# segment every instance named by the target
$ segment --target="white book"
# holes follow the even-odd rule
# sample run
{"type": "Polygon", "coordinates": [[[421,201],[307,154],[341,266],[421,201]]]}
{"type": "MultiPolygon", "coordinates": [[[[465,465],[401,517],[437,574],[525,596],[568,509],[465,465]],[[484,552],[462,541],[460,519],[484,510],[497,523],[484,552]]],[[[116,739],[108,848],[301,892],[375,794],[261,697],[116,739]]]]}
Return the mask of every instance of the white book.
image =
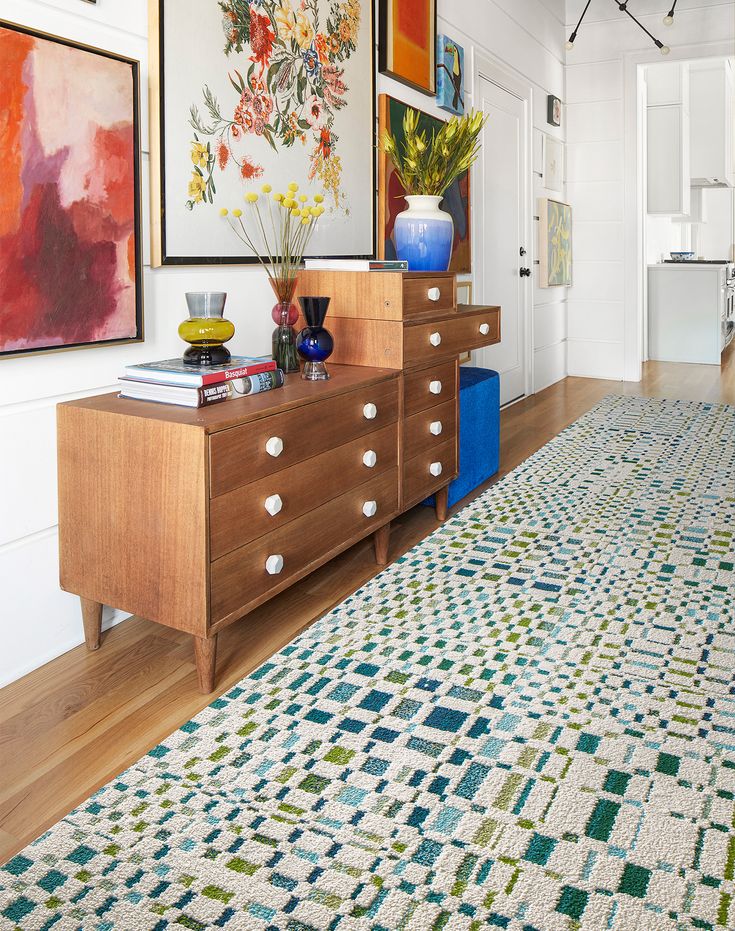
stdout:
{"type": "Polygon", "coordinates": [[[335,271],[408,271],[408,262],[404,260],[337,259],[312,259],[306,258],[305,263],[306,270],[335,271]]]}

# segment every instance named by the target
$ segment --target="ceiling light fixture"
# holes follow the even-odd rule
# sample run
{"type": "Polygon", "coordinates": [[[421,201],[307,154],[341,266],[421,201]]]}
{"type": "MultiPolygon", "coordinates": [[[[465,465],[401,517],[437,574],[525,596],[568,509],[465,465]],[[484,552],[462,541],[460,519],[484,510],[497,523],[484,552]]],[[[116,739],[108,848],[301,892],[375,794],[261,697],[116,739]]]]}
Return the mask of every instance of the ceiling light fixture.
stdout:
{"type": "MultiPolygon", "coordinates": [[[[670,54],[670,48],[654,36],[628,9],[628,0],[612,0],[620,11],[624,13],[637,24],[640,29],[648,36],[664,56],[670,54]]],[[[566,48],[570,51],[574,49],[574,44],[580,28],[590,6],[591,0],[587,0],[585,6],[579,19],[566,44],[566,48]]],[[[665,25],[669,26],[673,24],[676,5],[679,0],[673,0],[671,9],[663,21],[665,25]]]]}

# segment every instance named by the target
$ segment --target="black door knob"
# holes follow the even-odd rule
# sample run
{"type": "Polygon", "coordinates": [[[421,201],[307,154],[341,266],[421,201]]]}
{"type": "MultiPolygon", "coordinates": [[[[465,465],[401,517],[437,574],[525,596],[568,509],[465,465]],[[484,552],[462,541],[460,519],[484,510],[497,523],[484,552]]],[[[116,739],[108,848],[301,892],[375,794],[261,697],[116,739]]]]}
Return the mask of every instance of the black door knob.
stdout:
{"type": "Polygon", "coordinates": [[[531,269],[529,268],[525,268],[525,267],[520,269],[520,276],[523,277],[529,277],[531,274],[531,269]]]}

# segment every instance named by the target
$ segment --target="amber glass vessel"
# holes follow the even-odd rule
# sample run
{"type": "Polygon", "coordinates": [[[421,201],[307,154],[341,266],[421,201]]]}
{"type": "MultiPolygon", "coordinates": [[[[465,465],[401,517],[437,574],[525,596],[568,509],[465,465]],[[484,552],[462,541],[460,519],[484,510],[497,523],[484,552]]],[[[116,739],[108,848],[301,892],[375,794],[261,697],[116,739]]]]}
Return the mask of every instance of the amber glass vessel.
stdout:
{"type": "Polygon", "coordinates": [[[227,364],[231,358],[230,352],[223,344],[232,338],[235,332],[234,324],[222,316],[227,296],[226,292],[189,292],[185,295],[190,316],[179,325],[178,334],[186,342],[190,344],[183,357],[185,363],[199,366],[227,364]]]}

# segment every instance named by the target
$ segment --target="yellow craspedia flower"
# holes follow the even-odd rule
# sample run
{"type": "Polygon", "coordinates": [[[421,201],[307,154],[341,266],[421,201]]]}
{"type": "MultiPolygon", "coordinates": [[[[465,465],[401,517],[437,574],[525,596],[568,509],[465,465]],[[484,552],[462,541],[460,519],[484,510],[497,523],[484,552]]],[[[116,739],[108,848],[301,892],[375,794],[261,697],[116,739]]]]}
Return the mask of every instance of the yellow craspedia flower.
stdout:
{"type": "Polygon", "coordinates": [[[277,203],[281,203],[284,199],[284,195],[281,193],[273,193],[273,198],[277,203]]]}
{"type": "Polygon", "coordinates": [[[315,206],[314,206],[310,208],[310,212],[313,217],[318,217],[320,214],[319,208],[315,206]]]}
{"type": "Polygon", "coordinates": [[[255,192],[248,192],[245,196],[245,200],[250,203],[256,203],[258,199],[258,194],[255,192]]]}
{"type": "Polygon", "coordinates": [[[288,183],[288,187],[289,191],[295,192],[298,191],[298,184],[294,182],[288,183]]]}
{"type": "Polygon", "coordinates": [[[291,211],[291,215],[295,217],[299,217],[301,216],[301,212],[298,207],[294,207],[291,211]]]}
{"type": "Polygon", "coordinates": [[[314,199],[315,203],[320,204],[323,202],[324,198],[321,194],[315,194],[314,199]]]}
{"type": "Polygon", "coordinates": [[[288,209],[293,209],[296,205],[296,201],[290,197],[283,201],[283,206],[287,208],[288,209]]]}
{"type": "Polygon", "coordinates": [[[238,218],[242,216],[242,211],[239,209],[234,209],[233,212],[233,217],[238,218]]]}
{"type": "Polygon", "coordinates": [[[220,212],[220,216],[222,217],[226,217],[227,216],[229,212],[227,208],[221,208],[220,212]]]}
{"type": "Polygon", "coordinates": [[[299,196],[299,201],[302,203],[306,203],[308,200],[308,196],[303,194],[299,196]]]}
{"type": "Polygon", "coordinates": [[[302,225],[308,225],[311,221],[311,220],[308,216],[303,218],[302,219],[301,221],[302,225]]]}
{"type": "Polygon", "coordinates": [[[305,208],[300,211],[302,217],[306,217],[305,218],[310,216],[310,210],[307,208],[305,208]]]}
{"type": "Polygon", "coordinates": [[[272,185],[265,183],[267,184],[263,184],[261,189],[262,193],[266,194],[271,193],[272,189],[272,185]]]}

